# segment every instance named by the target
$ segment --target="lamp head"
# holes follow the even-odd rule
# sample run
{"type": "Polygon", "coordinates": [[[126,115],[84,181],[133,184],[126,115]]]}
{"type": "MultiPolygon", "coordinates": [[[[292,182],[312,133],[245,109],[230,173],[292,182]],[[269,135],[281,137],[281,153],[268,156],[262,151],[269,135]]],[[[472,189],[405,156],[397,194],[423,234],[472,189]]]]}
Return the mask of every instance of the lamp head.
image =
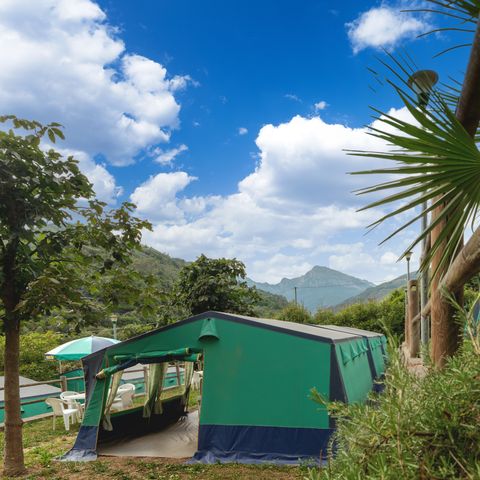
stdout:
{"type": "Polygon", "coordinates": [[[419,70],[411,75],[408,80],[408,84],[417,95],[424,94],[428,94],[433,88],[438,81],[439,78],[437,73],[432,70],[419,70]]]}
{"type": "Polygon", "coordinates": [[[113,314],[110,317],[112,323],[115,324],[116,324],[118,319],[117,315],[113,314]]]}
{"type": "Polygon", "coordinates": [[[405,257],[407,261],[408,262],[409,262],[412,256],[413,252],[411,251],[405,253],[405,257]]]}
{"type": "Polygon", "coordinates": [[[408,82],[409,87],[416,93],[418,101],[419,106],[425,108],[428,104],[431,92],[433,88],[438,81],[438,75],[435,71],[431,70],[421,70],[414,73],[409,77],[408,82]]]}

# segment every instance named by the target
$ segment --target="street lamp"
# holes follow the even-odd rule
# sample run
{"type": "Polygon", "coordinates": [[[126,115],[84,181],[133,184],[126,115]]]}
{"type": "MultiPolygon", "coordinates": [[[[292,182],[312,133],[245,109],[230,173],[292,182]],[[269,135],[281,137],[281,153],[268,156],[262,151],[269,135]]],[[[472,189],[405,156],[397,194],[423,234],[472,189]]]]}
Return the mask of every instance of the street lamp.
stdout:
{"type": "Polygon", "coordinates": [[[112,321],[113,333],[113,337],[116,341],[117,337],[117,323],[118,319],[117,315],[113,314],[110,317],[111,323],[112,321]]]}
{"type": "MultiPolygon", "coordinates": [[[[416,93],[419,108],[427,108],[431,93],[439,78],[438,74],[432,70],[421,70],[412,74],[408,80],[408,84],[412,90],[416,93]]],[[[422,312],[427,304],[428,296],[428,269],[424,269],[420,278],[420,288],[421,310],[422,312]]],[[[421,315],[421,341],[423,345],[427,344],[429,339],[429,327],[426,315],[421,315]]],[[[427,202],[422,202],[422,233],[426,231],[428,220],[426,211],[427,209],[427,202]]],[[[422,240],[420,262],[424,259],[427,241],[425,235],[422,240]]]]}
{"type": "Polygon", "coordinates": [[[419,70],[411,75],[408,80],[408,84],[411,89],[416,93],[417,97],[418,105],[421,107],[427,107],[430,97],[432,91],[439,78],[437,73],[432,70],[419,70]]]}
{"type": "Polygon", "coordinates": [[[405,254],[405,256],[407,263],[407,285],[410,280],[410,261],[413,252],[409,251],[405,254]]]}

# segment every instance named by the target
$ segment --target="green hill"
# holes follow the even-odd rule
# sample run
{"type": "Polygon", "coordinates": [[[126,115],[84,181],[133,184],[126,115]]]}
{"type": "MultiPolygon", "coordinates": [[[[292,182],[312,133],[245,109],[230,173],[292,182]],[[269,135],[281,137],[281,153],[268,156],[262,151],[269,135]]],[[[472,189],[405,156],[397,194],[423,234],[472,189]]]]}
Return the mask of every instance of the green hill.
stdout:
{"type": "MultiPolygon", "coordinates": [[[[401,287],[406,287],[407,279],[407,275],[405,274],[390,281],[379,284],[379,285],[368,288],[359,294],[351,297],[347,299],[343,302],[335,306],[335,310],[341,309],[349,305],[359,303],[364,303],[370,301],[382,300],[384,298],[391,292],[401,287]]],[[[416,278],[417,273],[412,271],[411,277],[412,279],[416,278]]]]}
{"type": "Polygon", "coordinates": [[[166,288],[171,287],[176,280],[180,271],[183,266],[187,265],[187,261],[177,258],[173,258],[150,247],[142,246],[141,251],[136,251],[133,256],[133,267],[142,273],[148,274],[152,274],[158,277],[161,286],[166,288]]]}

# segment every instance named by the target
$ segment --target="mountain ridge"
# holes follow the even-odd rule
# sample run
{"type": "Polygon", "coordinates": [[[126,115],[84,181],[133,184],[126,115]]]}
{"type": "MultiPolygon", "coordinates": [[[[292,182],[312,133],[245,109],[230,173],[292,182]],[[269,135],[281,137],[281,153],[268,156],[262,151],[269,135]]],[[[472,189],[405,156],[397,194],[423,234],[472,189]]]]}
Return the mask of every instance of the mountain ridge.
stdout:
{"type": "Polygon", "coordinates": [[[276,284],[271,284],[267,282],[256,282],[248,277],[247,282],[251,286],[255,286],[259,289],[266,291],[273,294],[282,295],[290,301],[295,300],[295,289],[297,296],[297,301],[302,304],[313,313],[319,308],[332,307],[346,300],[346,299],[359,294],[368,288],[375,285],[370,282],[338,271],[324,266],[317,265],[303,275],[289,279],[284,277],[276,284]]]}

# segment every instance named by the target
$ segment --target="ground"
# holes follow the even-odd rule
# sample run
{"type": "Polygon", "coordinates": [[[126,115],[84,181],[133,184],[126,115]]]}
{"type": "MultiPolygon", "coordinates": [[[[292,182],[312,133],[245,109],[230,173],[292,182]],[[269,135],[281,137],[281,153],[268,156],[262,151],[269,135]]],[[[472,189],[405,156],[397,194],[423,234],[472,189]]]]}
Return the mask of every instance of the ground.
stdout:
{"type": "MultiPolygon", "coordinates": [[[[236,464],[220,465],[187,465],[180,459],[102,457],[94,462],[58,462],[53,459],[66,452],[73,444],[79,426],[74,426],[70,432],[65,432],[62,419],[57,419],[56,430],[52,431],[52,418],[25,423],[24,428],[25,458],[29,474],[23,478],[31,480],[42,479],[54,480],[58,479],[83,480],[87,478],[119,480],[141,479],[178,480],[196,479],[201,480],[251,480],[269,480],[273,478],[280,480],[287,480],[302,479],[306,474],[306,469],[302,467],[280,467],[271,465],[259,466],[249,466],[236,464]]],[[[3,450],[4,439],[3,431],[0,431],[0,446],[3,450]]]]}

